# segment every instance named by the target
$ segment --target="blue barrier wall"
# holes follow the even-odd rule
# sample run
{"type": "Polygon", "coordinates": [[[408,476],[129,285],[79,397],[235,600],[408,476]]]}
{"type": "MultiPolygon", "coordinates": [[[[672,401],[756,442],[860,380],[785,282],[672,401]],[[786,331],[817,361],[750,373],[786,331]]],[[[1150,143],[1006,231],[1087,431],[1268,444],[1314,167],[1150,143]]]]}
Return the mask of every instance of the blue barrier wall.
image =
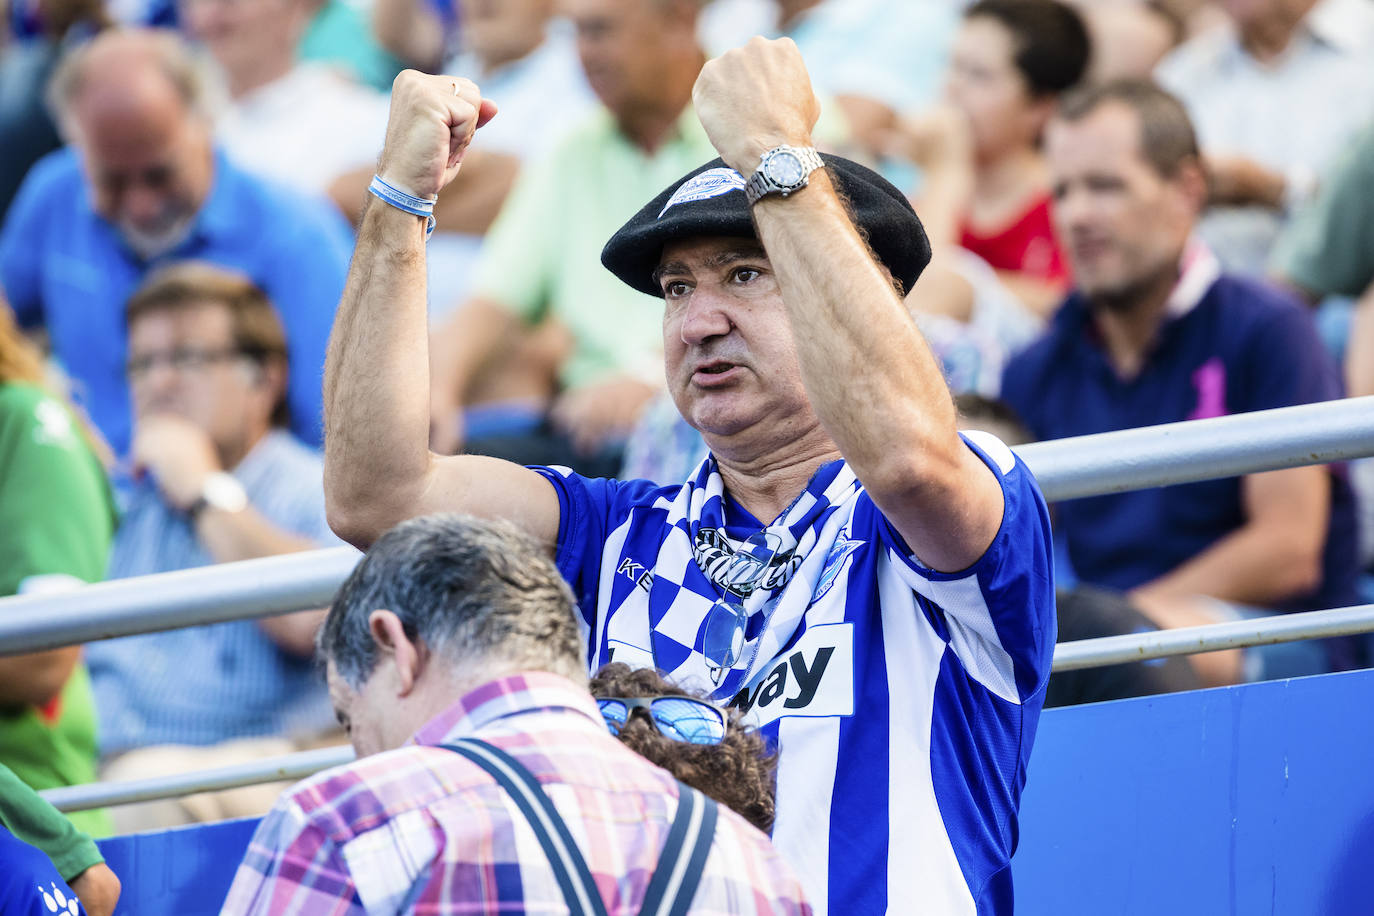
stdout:
{"type": "MultiPolygon", "coordinates": [[[[1048,711],[1042,719],[1022,808],[1020,849],[1013,861],[1020,914],[1281,914],[1285,916],[1374,913],[1374,728],[1367,708],[1374,699],[1374,670],[1048,711]]],[[[237,822],[112,839],[100,844],[126,887],[118,914],[216,914],[255,822],[237,822]]]]}

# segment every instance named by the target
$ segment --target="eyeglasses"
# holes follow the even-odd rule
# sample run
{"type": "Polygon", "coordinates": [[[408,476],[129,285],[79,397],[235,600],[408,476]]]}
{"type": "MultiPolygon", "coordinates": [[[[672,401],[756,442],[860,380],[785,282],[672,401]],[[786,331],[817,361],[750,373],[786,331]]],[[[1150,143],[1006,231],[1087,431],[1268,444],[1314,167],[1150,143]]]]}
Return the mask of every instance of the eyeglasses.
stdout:
{"type": "Polygon", "coordinates": [[[714,602],[707,615],[703,644],[703,651],[708,660],[719,668],[727,668],[735,664],[742,653],[749,614],[743,606],[743,596],[752,591],[765,576],[782,546],[781,537],[765,529],[744,540],[716,581],[723,580],[726,594],[714,602]]]}
{"type": "Polygon", "coordinates": [[[165,365],[179,372],[185,373],[202,371],[214,364],[248,358],[240,348],[230,347],[214,349],[180,348],[160,353],[151,353],[132,358],[126,364],[126,371],[130,379],[141,379],[159,365],[165,365]]]}
{"type": "Polygon", "coordinates": [[[663,735],[673,740],[691,744],[712,745],[721,743],[725,737],[726,719],[722,709],[697,698],[678,696],[628,698],[622,697],[598,698],[597,702],[608,728],[617,737],[628,722],[632,709],[643,708],[649,710],[649,718],[663,735]]]}

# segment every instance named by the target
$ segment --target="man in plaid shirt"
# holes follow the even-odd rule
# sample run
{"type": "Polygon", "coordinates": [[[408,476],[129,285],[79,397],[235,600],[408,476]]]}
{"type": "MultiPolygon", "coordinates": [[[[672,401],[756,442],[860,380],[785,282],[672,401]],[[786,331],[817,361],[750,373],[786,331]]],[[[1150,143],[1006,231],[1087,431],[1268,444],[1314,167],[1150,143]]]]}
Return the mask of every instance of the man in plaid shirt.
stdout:
{"type": "MultiPolygon", "coordinates": [[[[361,759],[308,778],[284,794],[258,828],[228,895],[223,914],[326,914],[527,912],[560,914],[568,909],[548,859],[510,796],[480,767],[442,745],[466,737],[478,737],[510,754],[533,773],[565,821],[587,863],[609,915],[638,913],[678,806],[678,783],[612,738],[587,686],[572,594],[546,553],[513,525],[449,515],[423,517],[403,524],[379,540],[340,591],[318,639],[336,709],[361,759]]],[[[811,914],[797,880],[763,834],[723,807],[691,912],[701,914],[811,914]]]]}

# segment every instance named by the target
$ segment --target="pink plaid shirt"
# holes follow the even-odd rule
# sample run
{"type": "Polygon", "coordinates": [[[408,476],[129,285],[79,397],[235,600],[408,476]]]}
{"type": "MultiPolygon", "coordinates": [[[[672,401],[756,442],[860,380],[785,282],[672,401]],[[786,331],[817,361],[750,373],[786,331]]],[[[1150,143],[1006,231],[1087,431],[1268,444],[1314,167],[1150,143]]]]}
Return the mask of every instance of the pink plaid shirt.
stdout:
{"type": "MultiPolygon", "coordinates": [[[[610,916],[636,914],[677,808],[677,787],[670,775],[634,754],[609,734],[596,706],[585,690],[554,674],[531,672],[493,681],[468,694],[419,730],[408,745],[317,774],[287,791],[260,824],[230,889],[222,914],[388,914],[565,913],[569,912],[541,846],[512,800],[482,769],[455,753],[434,746],[468,736],[480,737],[512,754],[537,777],[566,821],[590,868],[610,916]]],[[[763,834],[722,805],[716,833],[692,910],[693,914],[811,914],[796,878],[763,834]]]]}

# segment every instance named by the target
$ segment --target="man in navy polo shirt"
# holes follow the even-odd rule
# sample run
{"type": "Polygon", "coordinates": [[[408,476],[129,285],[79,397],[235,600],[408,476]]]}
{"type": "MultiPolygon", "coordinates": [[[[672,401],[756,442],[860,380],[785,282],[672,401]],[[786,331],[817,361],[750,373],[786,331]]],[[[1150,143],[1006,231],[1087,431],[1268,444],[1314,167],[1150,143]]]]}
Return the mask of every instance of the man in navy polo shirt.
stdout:
{"type": "Polygon", "coordinates": [[[149,270],[173,260],[200,259],[247,274],[279,307],[290,350],[289,404],[295,433],[312,445],[321,442],[321,379],[325,345],[347,269],[352,240],[345,221],[329,205],[265,183],[235,169],[213,147],[203,81],[189,50],[168,32],[120,31],[99,37],[67,58],[54,78],[53,93],[70,146],[40,161],[27,176],[0,232],[0,283],[24,326],[45,327],[54,353],[74,381],[75,395],[119,455],[128,449],[131,417],[125,374],[124,302],[149,270]]]}
{"type": "MultiPolygon", "coordinates": [[[[1058,438],[1321,401],[1342,396],[1338,374],[1303,307],[1269,286],[1220,273],[1215,257],[1190,238],[1206,197],[1206,183],[1188,115],[1173,97],[1149,83],[1114,83],[1068,98],[1047,132],[1047,156],[1052,173],[1057,227],[1072,261],[1077,287],[1040,340],[1008,364],[1002,394],[1040,439],[1058,438]]],[[[1356,542],[1352,495],[1341,469],[1316,466],[1071,501],[1058,506],[1057,524],[1077,576],[1089,583],[1126,591],[1162,627],[1214,622],[1236,612],[1306,610],[1355,604],[1356,542]]],[[[1347,643],[1332,643],[1328,655],[1310,646],[1281,653],[1220,653],[1198,657],[1199,673],[1209,682],[1310,673],[1306,668],[1352,665],[1347,643]]]]}

